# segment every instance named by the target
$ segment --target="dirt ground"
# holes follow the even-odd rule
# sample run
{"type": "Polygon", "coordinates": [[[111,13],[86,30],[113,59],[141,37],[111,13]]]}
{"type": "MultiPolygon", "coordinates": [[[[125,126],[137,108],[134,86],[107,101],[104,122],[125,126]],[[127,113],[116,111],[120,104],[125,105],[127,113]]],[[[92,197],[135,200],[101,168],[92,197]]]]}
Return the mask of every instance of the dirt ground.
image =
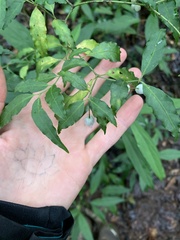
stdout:
{"type": "Polygon", "coordinates": [[[177,160],[168,164],[166,172],[168,177],[162,182],[156,181],[154,190],[150,190],[142,193],[138,185],[134,188],[134,196],[135,204],[131,205],[127,204],[120,208],[119,211],[118,216],[114,216],[110,215],[109,220],[110,225],[115,226],[118,231],[119,237],[120,240],[180,240],[180,164],[177,160]]]}

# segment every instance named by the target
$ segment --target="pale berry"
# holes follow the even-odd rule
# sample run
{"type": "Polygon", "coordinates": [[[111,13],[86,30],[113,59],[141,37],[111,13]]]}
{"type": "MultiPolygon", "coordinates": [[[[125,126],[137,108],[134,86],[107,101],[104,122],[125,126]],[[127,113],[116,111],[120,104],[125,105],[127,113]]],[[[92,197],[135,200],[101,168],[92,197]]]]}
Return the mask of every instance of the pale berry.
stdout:
{"type": "Polygon", "coordinates": [[[143,94],[143,84],[140,84],[136,86],[135,90],[137,94],[143,94]]]}
{"type": "Polygon", "coordinates": [[[141,10],[141,6],[140,6],[136,4],[132,4],[131,7],[131,8],[137,12],[139,12],[141,10]]]}
{"type": "Polygon", "coordinates": [[[86,126],[92,126],[94,124],[94,120],[95,121],[93,116],[89,116],[91,117],[86,117],[84,121],[86,126]]]}

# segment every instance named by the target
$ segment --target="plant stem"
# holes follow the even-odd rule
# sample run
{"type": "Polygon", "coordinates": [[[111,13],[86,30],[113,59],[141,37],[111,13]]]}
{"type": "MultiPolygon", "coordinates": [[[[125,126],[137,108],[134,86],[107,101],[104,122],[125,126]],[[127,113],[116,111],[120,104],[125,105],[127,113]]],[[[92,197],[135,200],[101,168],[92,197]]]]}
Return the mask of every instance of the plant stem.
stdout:
{"type": "Polygon", "coordinates": [[[73,7],[73,4],[68,0],[66,0],[67,3],[72,7],[73,7]]]}
{"type": "Polygon", "coordinates": [[[160,0],[155,3],[157,4],[161,4],[159,3],[167,2],[167,0],[160,0]]]}
{"type": "Polygon", "coordinates": [[[159,17],[168,23],[178,34],[180,37],[180,32],[167,18],[159,13],[159,12],[152,8],[150,9],[159,17]]]}
{"type": "MultiPolygon", "coordinates": [[[[111,0],[89,0],[75,4],[73,5],[72,3],[67,0],[66,1],[72,8],[68,14],[65,19],[65,21],[66,23],[68,19],[71,14],[75,8],[86,4],[95,3],[108,3],[113,4],[111,3],[122,4],[127,4],[131,5],[132,3],[130,0],[129,2],[125,1],[111,0]]],[[[136,5],[145,6],[145,4],[141,3],[139,3],[136,5]]]]}
{"type": "MultiPolygon", "coordinates": [[[[86,4],[95,3],[112,3],[123,4],[127,4],[131,5],[133,3],[131,1],[127,2],[128,1],[124,1],[110,0],[89,0],[79,3],[78,3],[74,5],[73,4],[73,8],[86,4]]],[[[143,6],[146,4],[140,3],[137,4],[143,6]]]]}
{"type": "Polygon", "coordinates": [[[34,5],[36,4],[34,2],[30,0],[26,0],[26,2],[30,3],[34,5]]]}

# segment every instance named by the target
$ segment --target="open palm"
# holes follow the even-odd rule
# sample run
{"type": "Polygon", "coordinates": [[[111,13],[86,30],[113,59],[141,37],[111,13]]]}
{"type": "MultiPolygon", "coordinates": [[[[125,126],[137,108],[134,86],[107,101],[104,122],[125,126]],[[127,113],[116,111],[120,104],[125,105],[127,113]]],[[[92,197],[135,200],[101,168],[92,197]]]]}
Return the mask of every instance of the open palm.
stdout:
{"type": "MultiPolygon", "coordinates": [[[[106,136],[101,129],[95,135],[86,145],[85,140],[89,134],[93,132],[98,126],[96,122],[92,127],[84,125],[84,121],[86,114],[75,124],[67,129],[63,130],[60,134],[61,141],[66,145],[70,153],[67,153],[55,145],[45,136],[41,133],[34,123],[31,117],[31,112],[32,102],[27,105],[20,113],[13,118],[12,122],[0,130],[0,200],[13,202],[36,207],[42,206],[53,205],[63,206],[68,209],[84,184],[93,167],[104,153],[114,144],[132,123],[136,118],[143,104],[142,100],[139,96],[135,95],[126,102],[119,111],[117,115],[117,128],[108,123],[106,136]]],[[[112,63],[106,60],[101,61],[94,71],[101,74],[112,68],[119,66],[123,63],[126,57],[126,53],[122,49],[121,59],[121,63],[112,63]]],[[[6,95],[6,88],[4,76],[2,70],[0,70],[0,112],[2,111],[6,95]]],[[[98,79],[98,83],[95,89],[94,94],[96,93],[103,82],[103,79],[98,79]]],[[[51,110],[45,105],[46,110],[56,125],[51,110]]],[[[133,69],[136,76],[140,76],[140,71],[137,69],[133,69]]],[[[90,81],[92,73],[86,77],[86,81],[90,81]]],[[[109,93],[104,98],[108,103],[109,93]]],[[[55,71],[60,70],[60,64],[55,71]]],[[[72,71],[77,71],[77,68],[72,71]]]]}

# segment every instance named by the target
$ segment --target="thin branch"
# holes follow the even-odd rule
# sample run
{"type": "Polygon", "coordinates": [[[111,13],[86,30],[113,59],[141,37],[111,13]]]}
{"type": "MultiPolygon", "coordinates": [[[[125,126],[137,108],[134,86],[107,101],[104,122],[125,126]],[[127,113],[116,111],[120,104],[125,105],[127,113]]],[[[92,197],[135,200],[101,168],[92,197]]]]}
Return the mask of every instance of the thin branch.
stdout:
{"type": "Polygon", "coordinates": [[[169,21],[166,17],[162,15],[157,11],[155,9],[151,8],[152,11],[158,16],[169,24],[178,34],[180,37],[180,31],[169,21]]]}
{"type": "MultiPolygon", "coordinates": [[[[78,4],[73,5],[74,8],[85,4],[96,3],[110,3],[123,4],[127,4],[131,5],[133,3],[131,1],[127,2],[128,1],[124,1],[110,0],[88,0],[80,3],[76,3],[78,4]]],[[[140,3],[137,4],[143,6],[146,4],[140,3]]]]}

